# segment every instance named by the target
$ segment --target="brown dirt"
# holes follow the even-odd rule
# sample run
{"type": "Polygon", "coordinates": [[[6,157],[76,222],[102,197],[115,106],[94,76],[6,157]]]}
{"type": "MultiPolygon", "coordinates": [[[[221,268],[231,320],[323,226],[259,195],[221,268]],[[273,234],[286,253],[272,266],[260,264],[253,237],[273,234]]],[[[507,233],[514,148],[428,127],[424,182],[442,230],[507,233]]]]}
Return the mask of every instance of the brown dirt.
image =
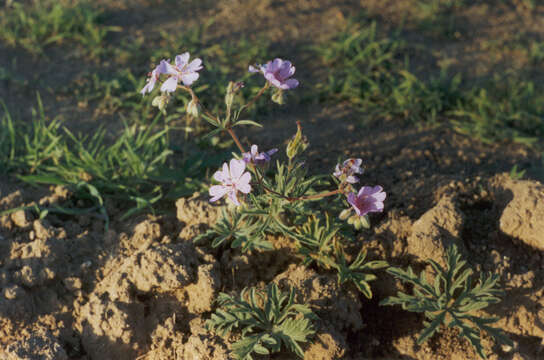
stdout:
{"type": "MultiPolygon", "coordinates": [[[[178,200],[178,218],[140,218],[129,224],[115,224],[107,234],[91,221],[48,221],[35,219],[33,212],[21,212],[1,217],[0,300],[1,346],[7,359],[172,359],[228,359],[229,342],[205,331],[202,324],[214,308],[213,302],[219,291],[237,291],[246,286],[261,286],[273,280],[281,287],[296,286],[298,301],[308,303],[319,317],[316,337],[306,348],[306,359],[477,359],[469,345],[452,330],[443,331],[420,347],[415,341],[424,321],[421,316],[397,309],[377,306],[380,300],[396,291],[400,286],[383,272],[373,286],[375,297],[369,301],[349,287],[339,287],[333,274],[303,267],[283,239],[270,239],[277,244],[277,250],[247,256],[231,250],[221,251],[193,244],[195,227],[207,227],[216,220],[218,210],[196,194],[192,198],[178,200]]],[[[541,212],[542,184],[534,181],[515,181],[504,175],[496,175],[453,190],[452,183],[431,191],[435,199],[427,210],[413,218],[392,210],[383,215],[371,234],[360,234],[364,248],[397,264],[421,267],[422,261],[430,257],[438,261],[444,257],[444,241],[453,242],[464,248],[471,266],[482,271],[492,270],[500,274],[506,294],[502,303],[492,306],[488,313],[500,317],[499,325],[517,343],[513,349],[502,349],[485,336],[484,343],[491,359],[536,359],[543,355],[544,317],[543,285],[544,257],[534,241],[533,230],[544,226],[544,217],[530,215],[541,212]],[[528,221],[518,222],[519,214],[526,214],[528,221]]],[[[23,204],[29,190],[3,181],[0,204],[14,206],[23,204]]],[[[56,194],[66,195],[62,189],[54,188],[41,199],[54,199],[56,194]]]]}

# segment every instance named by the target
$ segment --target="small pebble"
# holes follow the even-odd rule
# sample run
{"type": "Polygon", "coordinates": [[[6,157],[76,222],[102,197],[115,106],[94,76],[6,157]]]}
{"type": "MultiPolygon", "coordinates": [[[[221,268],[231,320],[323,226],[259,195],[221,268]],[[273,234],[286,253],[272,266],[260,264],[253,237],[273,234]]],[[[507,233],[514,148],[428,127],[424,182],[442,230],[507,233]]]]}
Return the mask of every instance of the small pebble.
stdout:
{"type": "Polygon", "coordinates": [[[22,288],[17,285],[13,285],[10,287],[8,287],[4,289],[4,297],[9,300],[13,300],[22,295],[24,291],[22,288]]]}

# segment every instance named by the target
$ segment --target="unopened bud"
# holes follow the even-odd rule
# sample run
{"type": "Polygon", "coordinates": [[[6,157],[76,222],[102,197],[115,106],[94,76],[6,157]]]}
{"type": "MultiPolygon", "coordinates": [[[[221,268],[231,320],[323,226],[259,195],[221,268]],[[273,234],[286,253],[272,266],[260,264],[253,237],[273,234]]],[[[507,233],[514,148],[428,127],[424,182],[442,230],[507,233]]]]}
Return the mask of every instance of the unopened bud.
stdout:
{"type": "Polygon", "coordinates": [[[158,107],[159,110],[164,114],[166,114],[166,107],[170,99],[170,97],[167,93],[163,93],[160,95],[155,97],[152,101],[152,106],[158,107]]]}
{"type": "Polygon", "coordinates": [[[225,97],[225,102],[226,106],[230,109],[232,105],[234,100],[234,96],[236,92],[236,83],[231,81],[228,85],[225,97]]]}
{"type": "Polygon", "coordinates": [[[356,230],[360,230],[362,228],[369,229],[370,227],[370,223],[367,215],[363,216],[360,216],[355,214],[351,216],[347,219],[348,224],[353,225],[356,230]]]}
{"type": "Polygon", "coordinates": [[[360,217],[359,221],[360,221],[362,227],[366,229],[369,229],[371,226],[368,216],[369,215],[365,215],[361,217],[360,217]]]}
{"type": "Polygon", "coordinates": [[[199,117],[201,113],[201,108],[200,104],[197,99],[192,99],[187,105],[186,110],[187,114],[195,118],[199,117]]]}
{"type": "Polygon", "coordinates": [[[350,209],[344,209],[339,215],[339,219],[342,220],[347,220],[350,215],[352,210],[350,209]]]}
{"type": "Polygon", "coordinates": [[[280,89],[277,90],[277,91],[272,94],[271,100],[276,103],[280,105],[283,105],[284,103],[284,95],[282,90],[280,89]]]}
{"type": "Polygon", "coordinates": [[[309,145],[307,138],[302,134],[302,130],[299,122],[297,122],[297,132],[293,138],[288,142],[286,152],[289,159],[293,159],[296,156],[304,152],[309,145]]]}

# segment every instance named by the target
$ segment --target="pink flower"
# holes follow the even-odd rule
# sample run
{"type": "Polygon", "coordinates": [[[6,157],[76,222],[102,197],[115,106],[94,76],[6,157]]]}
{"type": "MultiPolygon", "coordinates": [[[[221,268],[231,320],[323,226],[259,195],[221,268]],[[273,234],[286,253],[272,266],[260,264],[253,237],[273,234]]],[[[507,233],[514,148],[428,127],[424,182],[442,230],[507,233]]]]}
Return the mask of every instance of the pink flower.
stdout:
{"type": "Polygon", "coordinates": [[[165,74],[166,72],[167,67],[167,63],[165,60],[161,60],[160,64],[148,75],[148,80],[146,84],[142,90],[140,92],[143,96],[147,93],[151,93],[153,89],[161,74],[165,74]]]}
{"type": "Polygon", "coordinates": [[[361,167],[362,159],[358,159],[350,158],[343,162],[342,166],[339,164],[336,165],[335,171],[333,175],[341,180],[351,184],[357,183],[360,180],[353,174],[362,174],[363,170],[361,167]]]}
{"type": "Polygon", "coordinates": [[[358,216],[363,216],[370,212],[379,212],[383,211],[384,207],[383,201],[385,200],[386,194],[381,186],[369,187],[371,186],[363,186],[357,194],[353,193],[349,193],[347,196],[347,200],[352,206],[355,210],[358,216]]]}
{"type": "Polygon", "coordinates": [[[236,205],[240,205],[236,195],[238,191],[247,194],[251,192],[251,186],[249,183],[252,175],[248,172],[244,172],[246,164],[243,160],[231,159],[230,164],[224,163],[221,170],[217,171],[213,176],[214,179],[221,183],[221,185],[210,186],[209,193],[212,197],[209,202],[214,202],[227,195],[232,202],[236,205]]]}
{"type": "Polygon", "coordinates": [[[176,89],[179,81],[182,81],[185,86],[189,86],[200,77],[197,71],[202,70],[202,60],[198,58],[195,59],[189,63],[190,54],[186,52],[175,57],[175,66],[165,61],[165,74],[170,75],[170,77],[161,85],[161,91],[166,92],[174,92],[176,89]]]}
{"type": "Polygon", "coordinates": [[[246,164],[248,163],[252,163],[260,166],[264,165],[271,160],[271,155],[275,154],[279,150],[275,148],[268,151],[259,153],[257,145],[252,145],[250,152],[243,153],[243,160],[246,164]]]}
{"type": "Polygon", "coordinates": [[[261,72],[268,81],[274,86],[282,90],[287,90],[296,88],[299,84],[298,80],[290,78],[295,72],[295,68],[290,61],[279,59],[281,58],[277,58],[264,65],[258,65],[258,68],[253,66],[249,66],[249,72],[254,73],[261,72]]]}

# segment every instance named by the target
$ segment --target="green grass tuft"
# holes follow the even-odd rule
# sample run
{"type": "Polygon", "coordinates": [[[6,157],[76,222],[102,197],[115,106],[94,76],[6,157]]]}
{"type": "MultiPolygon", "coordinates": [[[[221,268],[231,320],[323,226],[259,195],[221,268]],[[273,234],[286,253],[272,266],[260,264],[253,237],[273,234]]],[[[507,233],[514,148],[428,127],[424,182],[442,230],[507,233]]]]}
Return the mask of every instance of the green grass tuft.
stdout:
{"type": "Polygon", "coordinates": [[[86,0],[77,1],[59,0],[35,0],[29,3],[14,2],[0,11],[0,39],[11,46],[20,46],[33,54],[41,54],[46,46],[71,41],[78,43],[85,49],[85,54],[94,57],[98,57],[103,49],[104,39],[109,32],[120,30],[116,27],[101,25],[101,11],[95,8],[86,0]]]}
{"type": "Polygon", "coordinates": [[[173,157],[174,152],[169,142],[169,126],[159,127],[160,114],[146,127],[125,125],[121,133],[111,144],[105,140],[105,130],[99,129],[90,136],[75,136],[57,119],[47,120],[41,102],[38,96],[38,110],[32,124],[13,121],[5,105],[4,114],[0,121],[0,165],[3,170],[13,173],[21,180],[29,184],[64,185],[75,190],[82,198],[102,199],[111,198],[126,206],[123,218],[143,209],[150,208],[160,200],[166,198],[172,199],[200,189],[200,181],[191,181],[191,176],[202,177],[205,167],[215,165],[221,160],[210,156],[206,160],[202,159],[202,153],[173,157]]]}
{"type": "MultiPolygon", "coordinates": [[[[344,100],[356,109],[366,114],[372,119],[397,119],[409,121],[413,123],[430,123],[439,121],[450,120],[456,130],[487,143],[502,141],[511,141],[538,146],[539,142],[544,136],[544,113],[542,88],[533,82],[526,80],[519,74],[510,74],[503,78],[495,78],[482,85],[469,86],[462,83],[461,74],[450,75],[444,68],[437,76],[430,75],[425,81],[411,71],[407,57],[401,62],[400,55],[406,51],[406,46],[394,37],[378,36],[376,22],[353,22],[329,41],[316,48],[317,55],[329,70],[328,79],[321,88],[320,99],[324,101],[333,100],[344,100]]],[[[540,58],[537,52],[535,59],[540,58]]]]}

